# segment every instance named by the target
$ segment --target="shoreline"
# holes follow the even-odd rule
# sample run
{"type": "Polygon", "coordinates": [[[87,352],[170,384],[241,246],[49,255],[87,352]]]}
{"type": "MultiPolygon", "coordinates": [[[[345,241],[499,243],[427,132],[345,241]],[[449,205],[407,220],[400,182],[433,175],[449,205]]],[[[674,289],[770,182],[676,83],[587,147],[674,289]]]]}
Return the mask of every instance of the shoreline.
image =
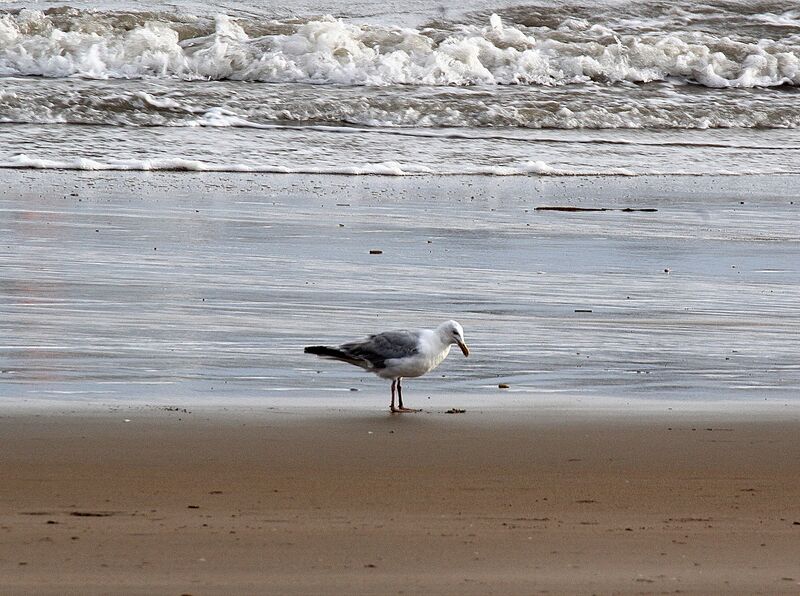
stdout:
{"type": "MultiPolygon", "coordinates": [[[[788,399],[778,399],[757,401],[717,400],[698,401],[655,399],[650,400],[602,399],[559,396],[551,399],[527,392],[499,404],[494,396],[459,395],[448,392],[414,403],[420,417],[445,415],[454,408],[476,419],[521,415],[526,418],[539,417],[550,420],[568,415],[576,420],[590,420],[617,418],[625,420],[656,421],[677,417],[705,416],[723,420],[745,419],[763,421],[792,419],[800,416],[800,405],[788,399]]],[[[258,418],[279,414],[290,415],[310,420],[329,417],[356,416],[377,419],[390,414],[384,393],[368,393],[358,397],[345,397],[341,395],[320,395],[312,397],[286,397],[271,399],[251,399],[228,402],[194,402],[164,399],[141,402],[120,402],[97,400],[3,400],[0,418],[33,416],[102,417],[113,413],[150,415],[158,412],[185,411],[213,419],[224,419],[251,416],[258,418]]]]}
{"type": "Polygon", "coordinates": [[[671,171],[636,172],[625,168],[612,168],[607,171],[572,171],[559,169],[541,161],[517,164],[513,166],[485,166],[479,171],[440,171],[426,170],[418,164],[403,164],[393,161],[387,161],[348,166],[342,170],[305,168],[293,169],[288,167],[270,166],[220,165],[190,158],[162,158],[133,162],[126,160],[121,163],[103,162],[85,158],[78,158],[72,161],[29,157],[21,155],[15,157],[16,161],[0,162],[0,170],[7,172],[49,172],[65,174],[101,174],[105,172],[149,175],[153,174],[254,176],[293,176],[346,178],[425,179],[526,179],[542,180],[599,179],[619,180],[630,179],[688,179],[741,180],[780,178],[800,178],[800,172],[784,170],[747,172],[721,171],[705,172],[671,171]]]}

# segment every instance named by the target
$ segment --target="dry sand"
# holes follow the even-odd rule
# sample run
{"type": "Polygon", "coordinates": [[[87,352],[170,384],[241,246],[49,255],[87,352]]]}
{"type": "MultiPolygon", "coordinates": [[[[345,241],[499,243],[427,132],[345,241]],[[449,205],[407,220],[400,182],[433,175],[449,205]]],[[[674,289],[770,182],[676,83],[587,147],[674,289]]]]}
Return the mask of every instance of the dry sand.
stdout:
{"type": "Polygon", "coordinates": [[[56,415],[19,411],[0,418],[3,449],[0,461],[0,589],[3,594],[255,594],[319,594],[742,593],[798,593],[800,583],[800,415],[788,406],[782,417],[675,412],[634,415],[580,411],[474,411],[452,416],[437,411],[399,417],[364,411],[309,414],[308,410],[270,410],[208,413],[138,409],[56,415]]]}

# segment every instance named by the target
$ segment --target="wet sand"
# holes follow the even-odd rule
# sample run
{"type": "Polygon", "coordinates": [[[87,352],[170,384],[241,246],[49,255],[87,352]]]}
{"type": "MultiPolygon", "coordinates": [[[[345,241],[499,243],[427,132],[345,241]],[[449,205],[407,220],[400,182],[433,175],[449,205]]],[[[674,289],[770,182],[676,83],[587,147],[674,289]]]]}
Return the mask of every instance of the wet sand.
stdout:
{"type": "Polygon", "coordinates": [[[401,416],[370,412],[278,410],[190,412],[124,408],[113,411],[37,413],[21,410],[0,418],[3,453],[0,465],[0,591],[5,594],[333,594],[730,593],[796,593],[800,586],[800,444],[798,411],[744,416],[716,413],[671,413],[653,414],[494,410],[454,415],[433,411],[401,416]]]}
{"type": "Polygon", "coordinates": [[[163,404],[268,404],[281,400],[352,397],[351,390],[384,396],[385,383],[340,366],[309,359],[302,346],[340,341],[384,329],[435,325],[453,317],[463,324],[473,353],[469,359],[450,357],[435,374],[407,385],[410,404],[444,392],[495,403],[522,394],[530,401],[549,395],[568,395],[586,399],[779,402],[800,396],[800,284],[799,177],[546,178],[291,176],[223,173],[55,172],[3,171],[4,187],[0,200],[0,398],[163,404]],[[614,210],[581,212],[541,211],[542,206],[614,210]],[[497,392],[499,382],[511,385],[509,392],[497,392]]]}

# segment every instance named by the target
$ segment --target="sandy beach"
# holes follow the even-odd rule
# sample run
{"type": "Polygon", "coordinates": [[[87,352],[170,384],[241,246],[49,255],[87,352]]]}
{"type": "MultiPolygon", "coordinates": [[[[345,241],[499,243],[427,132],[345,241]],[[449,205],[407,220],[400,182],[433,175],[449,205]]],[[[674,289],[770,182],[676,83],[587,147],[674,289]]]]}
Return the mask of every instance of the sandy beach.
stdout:
{"type": "Polygon", "coordinates": [[[432,410],[414,416],[293,410],[213,412],[123,408],[112,411],[37,413],[20,411],[0,418],[3,453],[0,465],[0,587],[4,594],[339,594],[726,593],[757,594],[796,593],[800,586],[800,467],[799,412],[754,415],[667,413],[649,416],[555,411],[471,411],[455,416],[432,410]]]}
{"type": "Polygon", "coordinates": [[[3,197],[1,337],[0,590],[3,594],[265,594],[796,593],[800,587],[800,466],[797,343],[797,236],[793,178],[378,178],[157,173],[61,173],[8,171],[3,197]],[[354,369],[303,355],[302,345],[331,342],[394,326],[435,323],[452,316],[462,322],[473,354],[450,356],[434,374],[406,383],[406,402],[424,413],[390,417],[388,383],[354,369]]]}

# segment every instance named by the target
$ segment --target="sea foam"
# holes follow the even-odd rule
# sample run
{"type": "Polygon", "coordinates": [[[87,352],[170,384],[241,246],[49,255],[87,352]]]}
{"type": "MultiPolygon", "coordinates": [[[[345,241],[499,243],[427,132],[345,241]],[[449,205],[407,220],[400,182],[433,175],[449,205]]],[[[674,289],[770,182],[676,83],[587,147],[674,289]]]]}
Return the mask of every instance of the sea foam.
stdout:
{"type": "MultiPolygon", "coordinates": [[[[616,167],[596,168],[556,168],[540,160],[530,160],[504,165],[489,165],[479,164],[467,165],[447,164],[437,167],[421,163],[389,161],[340,166],[304,164],[289,166],[265,164],[246,164],[231,162],[219,162],[181,157],[142,159],[106,159],[78,158],[61,160],[33,157],[23,154],[18,154],[0,162],[0,169],[76,170],[81,171],[164,171],[301,174],[320,174],[353,176],[370,175],[393,176],[415,176],[426,175],[449,176],[550,176],[560,177],[581,176],[595,177],[618,176],[630,177],[641,176],[697,176],[703,172],[644,170],[637,172],[627,168],[616,167]]],[[[756,173],[719,170],[714,174],[729,176],[742,176],[756,173]]],[[[790,172],[776,170],[768,173],[783,174],[790,172]]]]}
{"type": "Polygon", "coordinates": [[[47,77],[122,78],[166,78],[379,86],[388,85],[560,85],[593,82],[648,82],[675,79],[709,87],[750,88],[800,84],[800,47],[797,40],[738,40],[700,32],[653,31],[635,35],[619,33],[604,25],[567,20],[555,28],[507,24],[494,14],[485,25],[455,24],[445,29],[426,29],[352,23],[328,17],[300,22],[249,22],[220,15],[211,21],[154,14],[67,12],[46,13],[30,9],[0,15],[0,76],[34,75],[47,77]]]}

